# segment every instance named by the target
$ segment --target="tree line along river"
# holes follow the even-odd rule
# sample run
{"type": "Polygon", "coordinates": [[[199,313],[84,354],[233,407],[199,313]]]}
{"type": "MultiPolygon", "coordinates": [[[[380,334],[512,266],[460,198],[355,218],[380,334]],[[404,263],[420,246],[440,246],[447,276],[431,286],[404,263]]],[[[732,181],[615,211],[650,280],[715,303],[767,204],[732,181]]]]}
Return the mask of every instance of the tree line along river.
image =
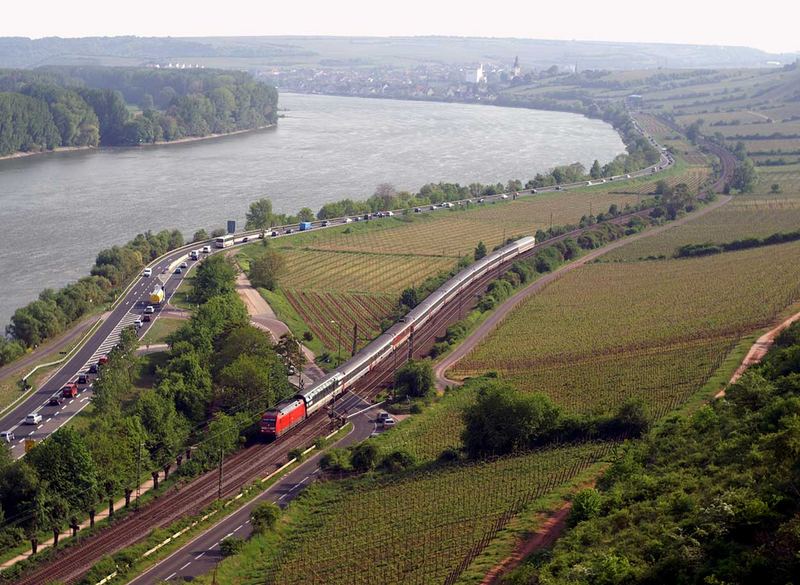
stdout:
{"type": "Polygon", "coordinates": [[[0,248],[0,266],[5,286],[0,301],[0,327],[6,323],[15,309],[34,299],[43,287],[57,288],[86,275],[99,249],[124,243],[142,231],[177,227],[189,236],[197,229],[223,227],[229,218],[241,224],[248,204],[260,196],[270,197],[277,212],[295,212],[304,205],[316,210],[324,203],[347,197],[366,199],[380,182],[388,182],[400,189],[414,190],[428,182],[493,183],[518,178],[524,181],[554,166],[579,161],[588,167],[595,158],[604,164],[625,149],[617,133],[606,123],[567,113],[470,105],[289,94],[281,94],[279,104],[285,115],[275,128],[202,141],[140,148],[116,148],[46,154],[0,161],[0,226],[5,242],[0,248]]]}

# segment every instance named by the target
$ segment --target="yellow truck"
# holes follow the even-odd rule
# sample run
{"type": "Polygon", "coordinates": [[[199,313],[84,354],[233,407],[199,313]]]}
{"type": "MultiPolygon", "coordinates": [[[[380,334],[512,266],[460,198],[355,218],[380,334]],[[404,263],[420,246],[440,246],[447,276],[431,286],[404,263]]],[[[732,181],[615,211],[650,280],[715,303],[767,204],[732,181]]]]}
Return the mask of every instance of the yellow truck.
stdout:
{"type": "Polygon", "coordinates": [[[150,294],[149,299],[152,304],[160,304],[164,300],[165,296],[163,286],[157,285],[150,294]]]}

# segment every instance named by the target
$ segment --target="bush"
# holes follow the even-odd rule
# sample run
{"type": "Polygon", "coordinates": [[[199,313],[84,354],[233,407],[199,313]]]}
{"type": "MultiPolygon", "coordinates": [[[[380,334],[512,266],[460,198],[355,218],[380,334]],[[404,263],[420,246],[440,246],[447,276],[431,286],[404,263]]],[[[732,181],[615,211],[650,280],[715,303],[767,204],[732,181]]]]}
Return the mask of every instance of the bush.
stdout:
{"type": "Polygon", "coordinates": [[[273,530],[277,522],[281,515],[281,509],[275,504],[271,502],[262,502],[253,508],[250,514],[251,523],[254,533],[259,534],[263,534],[269,530],[273,530]]]}
{"type": "Polygon", "coordinates": [[[415,457],[409,452],[404,449],[399,449],[388,454],[382,459],[380,467],[390,472],[398,472],[413,467],[416,463],[415,457]]]}
{"type": "Polygon", "coordinates": [[[288,458],[290,461],[294,459],[298,462],[302,462],[305,457],[304,452],[303,454],[304,449],[298,447],[290,450],[288,454],[288,458]]]}
{"type": "Polygon", "coordinates": [[[573,526],[582,521],[595,517],[599,514],[602,503],[602,498],[600,494],[596,489],[591,488],[580,491],[573,499],[572,506],[568,521],[569,525],[573,526]]]}
{"type": "Polygon", "coordinates": [[[310,331],[305,331],[302,335],[303,340],[307,342],[311,342],[314,338],[313,333],[310,331]]]}
{"type": "Polygon", "coordinates": [[[358,444],[353,448],[350,459],[353,468],[358,471],[362,472],[371,471],[377,466],[379,458],[379,450],[377,446],[369,442],[358,444]]]}
{"type": "Polygon", "coordinates": [[[341,448],[332,448],[321,457],[320,462],[320,467],[323,471],[336,472],[344,472],[351,471],[352,467],[350,453],[348,450],[341,448]]]}
{"type": "Polygon", "coordinates": [[[220,552],[223,557],[228,557],[239,553],[244,547],[245,542],[243,539],[232,536],[224,539],[220,542],[220,552]]]}

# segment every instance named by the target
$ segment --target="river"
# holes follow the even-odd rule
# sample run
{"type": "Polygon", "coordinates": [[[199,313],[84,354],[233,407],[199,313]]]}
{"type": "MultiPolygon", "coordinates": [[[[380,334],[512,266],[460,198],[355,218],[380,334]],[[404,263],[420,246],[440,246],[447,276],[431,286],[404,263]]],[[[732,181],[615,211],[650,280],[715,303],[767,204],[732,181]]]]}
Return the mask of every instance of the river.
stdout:
{"type": "Polygon", "coordinates": [[[399,189],[415,189],[428,182],[505,182],[513,177],[526,180],[557,165],[580,161],[588,167],[595,158],[604,164],[625,149],[618,135],[608,124],[573,114],[489,106],[289,94],[279,96],[285,115],[275,128],[209,140],[170,145],[53,153],[0,161],[0,228],[7,238],[0,248],[0,268],[5,286],[0,301],[0,325],[7,322],[14,310],[30,301],[45,287],[56,288],[87,274],[99,249],[124,243],[142,231],[177,227],[189,236],[197,229],[223,227],[228,218],[240,225],[250,202],[262,196],[270,197],[277,212],[294,212],[306,205],[316,211],[323,203],[347,197],[362,199],[370,195],[378,183],[389,182],[399,189]]]}

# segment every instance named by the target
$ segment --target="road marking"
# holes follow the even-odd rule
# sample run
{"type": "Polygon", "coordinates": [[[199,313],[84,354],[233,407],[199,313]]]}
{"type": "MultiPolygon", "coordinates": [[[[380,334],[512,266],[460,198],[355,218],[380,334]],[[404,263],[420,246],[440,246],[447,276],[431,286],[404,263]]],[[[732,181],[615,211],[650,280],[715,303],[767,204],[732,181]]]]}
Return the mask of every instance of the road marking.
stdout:
{"type": "Polygon", "coordinates": [[[44,425],[45,424],[41,424],[37,426],[37,430],[41,429],[44,425]]]}
{"type": "Polygon", "coordinates": [[[174,571],[172,574],[168,576],[165,580],[168,581],[172,579],[176,574],[174,571]]]}
{"type": "Polygon", "coordinates": [[[21,439],[17,442],[20,444],[24,442],[25,441],[24,437],[23,439],[21,439]]]}
{"type": "Polygon", "coordinates": [[[47,419],[46,419],[45,423],[49,423],[52,419],[52,417],[51,417],[47,419]]]}
{"type": "Polygon", "coordinates": [[[205,555],[205,552],[200,553],[199,555],[195,557],[195,560],[198,560],[205,555]]]}
{"type": "Polygon", "coordinates": [[[29,434],[28,432],[28,436],[30,436],[34,434],[34,433],[33,429],[29,434]]]}
{"type": "Polygon", "coordinates": [[[191,561],[189,561],[181,567],[180,567],[179,571],[182,571],[191,564],[191,561]]]}

